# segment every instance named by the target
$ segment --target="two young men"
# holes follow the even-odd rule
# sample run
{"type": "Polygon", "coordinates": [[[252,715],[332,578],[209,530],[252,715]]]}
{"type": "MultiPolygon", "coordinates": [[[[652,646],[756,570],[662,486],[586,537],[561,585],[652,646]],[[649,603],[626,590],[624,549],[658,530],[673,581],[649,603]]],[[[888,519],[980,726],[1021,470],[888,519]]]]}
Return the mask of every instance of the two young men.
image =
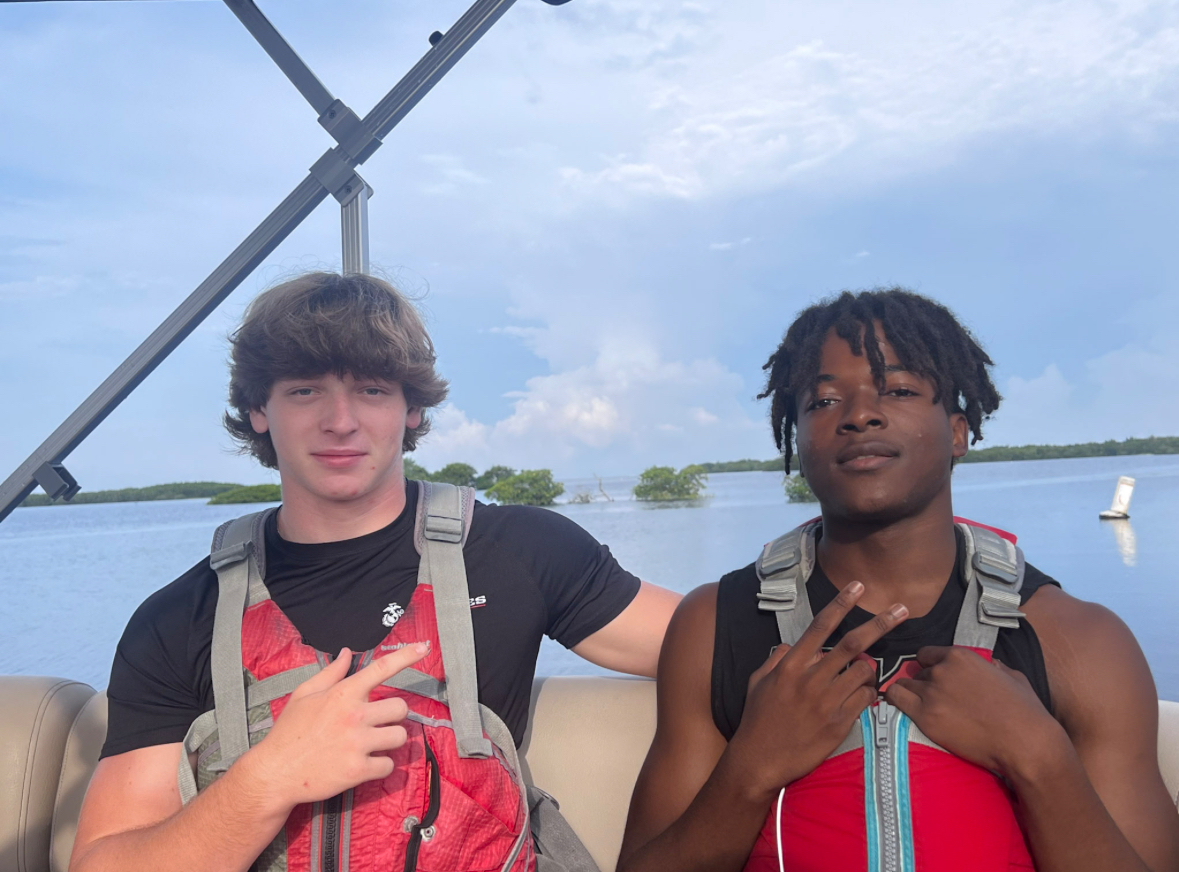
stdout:
{"type": "MultiPolygon", "coordinates": [[[[954,525],[950,471],[999,399],[987,375],[988,357],[945,309],[910,293],[891,291],[844,296],[802,314],[769,364],[774,434],[789,464],[792,439],[823,511],[821,522],[775,544],[758,563],[693,592],[676,612],[659,660],[659,725],[633,800],[620,867],[630,870],[1001,870],[1164,870],[1179,866],[1179,824],[1155,764],[1157,708],[1150,673],[1131,635],[1111,613],[1069,597],[993,532],[954,525]]],[[[274,630],[251,645],[316,652],[329,665],[288,694],[263,739],[183,807],[176,778],[188,726],[213,708],[211,648],[218,593],[216,573],[206,559],[145,602],[127,627],[112,670],[110,732],[84,807],[71,869],[247,869],[285,832],[286,868],[319,868],[313,835],[306,809],[365,785],[382,784],[380,802],[405,789],[413,729],[405,698],[383,689],[412,671],[439,673],[421,637],[397,639],[415,600],[420,560],[413,541],[419,491],[406,487],[400,460],[429,426],[423,413],[446,395],[428,338],[410,305],[376,279],[316,274],[274,289],[255,301],[234,341],[229,429],[283,479],[283,506],[264,529],[265,591],[274,630]],[[352,652],[395,649],[365,666],[352,652]]],[[[517,508],[476,506],[464,553],[481,700],[521,740],[539,639],[546,632],[595,663],[650,675],[676,597],[628,576],[604,548],[559,515],[517,508]]],[[[401,821],[357,831],[331,864],[412,868],[411,857],[388,855],[401,821]]]]}
{"type": "Polygon", "coordinates": [[[803,312],[767,365],[775,438],[789,465],[794,440],[805,477],[819,500],[822,518],[768,545],[758,562],[688,594],[672,620],[659,662],[658,729],[633,795],[620,870],[846,872],[866,870],[984,872],[1034,868],[1042,872],[1169,870],[1179,868],[1179,817],[1157,769],[1157,695],[1144,658],[1128,629],[1107,609],[1074,599],[1024,560],[1008,535],[955,520],[951,503],[951,469],[1000,400],[988,376],[989,358],[945,308],[909,292],[893,290],[844,295],[803,312]]]}
{"type": "MultiPolygon", "coordinates": [[[[401,458],[428,429],[427,410],[444,400],[447,383],[436,374],[434,349],[413,307],[386,283],[368,276],[317,273],[277,286],[253,301],[232,344],[229,431],[263,465],[279,470],[283,505],[267,517],[249,564],[250,592],[230,679],[246,674],[252,691],[298,662],[315,674],[274,698],[261,720],[251,712],[249,730],[263,737],[185,805],[178,784],[179,768],[212,771],[228,740],[208,741],[187,760],[183,743],[191,726],[217,706],[215,626],[234,608],[219,609],[219,569],[206,558],[146,600],[131,619],[116,652],[109,688],[109,734],[84,804],[71,863],[73,872],[137,869],[223,872],[250,868],[327,870],[501,868],[493,846],[520,829],[519,796],[502,770],[515,748],[502,748],[479,760],[456,753],[446,702],[421,695],[444,679],[436,618],[419,582],[419,488],[406,486],[401,458]],[[420,694],[407,694],[394,685],[408,675],[420,694]]],[[[509,746],[523,739],[539,642],[546,633],[596,664],[632,674],[653,675],[664,631],[679,597],[625,573],[606,549],[567,518],[541,509],[475,505],[461,554],[466,574],[479,703],[507,727],[509,746]]],[[[520,853],[512,868],[529,867],[530,847],[520,853]]]]}

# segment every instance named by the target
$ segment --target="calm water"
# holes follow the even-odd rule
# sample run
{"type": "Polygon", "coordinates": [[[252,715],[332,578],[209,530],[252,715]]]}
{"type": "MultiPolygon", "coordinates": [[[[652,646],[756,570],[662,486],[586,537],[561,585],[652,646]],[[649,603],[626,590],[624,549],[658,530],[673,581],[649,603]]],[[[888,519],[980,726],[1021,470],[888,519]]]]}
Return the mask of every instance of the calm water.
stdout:
{"type": "MultiPolygon", "coordinates": [[[[1106,458],[964,465],[955,472],[956,513],[1017,532],[1030,561],[1057,579],[1074,595],[1106,604],[1128,623],[1147,654],[1162,698],[1179,698],[1179,457],[1106,458]],[[1096,513],[1109,506],[1118,474],[1137,478],[1130,522],[1100,522],[1096,513]]],[[[151,592],[199,560],[216,525],[242,511],[238,506],[206,506],[201,500],[19,509],[0,525],[0,586],[7,594],[0,603],[0,673],[65,675],[104,688],[114,647],[131,612],[151,592]]],[[[777,473],[738,473],[711,476],[708,499],[695,506],[649,506],[628,499],[633,478],[606,479],[603,486],[615,501],[557,507],[611,548],[625,567],[646,579],[683,592],[754,560],[763,543],[815,514],[816,506],[785,504],[777,473]]],[[[537,668],[540,675],[601,672],[547,639],[537,668]]],[[[597,481],[566,481],[567,493],[598,490],[597,481]]]]}

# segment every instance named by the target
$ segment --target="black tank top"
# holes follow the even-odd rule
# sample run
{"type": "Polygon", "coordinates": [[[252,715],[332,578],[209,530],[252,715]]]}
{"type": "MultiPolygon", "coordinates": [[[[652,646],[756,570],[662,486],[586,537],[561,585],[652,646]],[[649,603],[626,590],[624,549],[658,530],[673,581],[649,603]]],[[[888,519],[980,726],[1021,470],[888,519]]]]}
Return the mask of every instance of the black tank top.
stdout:
{"type": "MultiPolygon", "coordinates": [[[[711,703],[714,722],[727,741],[732,738],[742,718],[749,678],[781,640],[773,612],[758,610],[759,581],[753,563],[723,577],[719,583],[711,683],[711,703]]],[[[964,543],[961,531],[957,532],[959,555],[954,571],[933,608],[924,616],[907,620],[867,650],[878,661],[878,682],[883,682],[894,673],[904,659],[911,659],[922,646],[951,646],[966,587],[960,568],[964,543]]],[[[1000,629],[994,651],[995,659],[1024,674],[1047,710],[1053,711],[1041,646],[1033,628],[1023,620],[1018,629],[1000,629]]],[[[817,614],[839,593],[817,563],[806,586],[813,614],[817,614]]],[[[825,647],[834,646],[846,633],[871,619],[873,614],[855,606],[828,640],[825,647]]],[[[1025,603],[1042,585],[1059,583],[1027,563],[1020,601],[1025,603]]]]}

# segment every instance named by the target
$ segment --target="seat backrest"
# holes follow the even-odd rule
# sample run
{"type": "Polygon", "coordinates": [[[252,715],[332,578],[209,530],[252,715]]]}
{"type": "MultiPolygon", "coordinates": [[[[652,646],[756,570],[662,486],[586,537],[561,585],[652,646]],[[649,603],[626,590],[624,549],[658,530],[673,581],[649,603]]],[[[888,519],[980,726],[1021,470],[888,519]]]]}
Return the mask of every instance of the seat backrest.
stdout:
{"type": "MultiPolygon", "coordinates": [[[[655,685],[653,681],[621,678],[558,677],[538,679],[533,686],[531,722],[520,753],[529,779],[558,799],[561,809],[604,872],[615,870],[632,789],[653,736],[655,724],[655,685]]],[[[106,733],[106,698],[85,685],[60,679],[0,676],[0,870],[19,872],[66,872],[82,800],[106,733]]],[[[1179,797],[1179,702],[1160,701],[1158,761],[1171,798],[1179,797]]]]}
{"type": "Polygon", "coordinates": [[[53,815],[67,742],[78,714],[95,692],[87,684],[55,678],[26,676],[0,676],[0,868],[9,872],[48,872],[53,815]]]}
{"type": "Polygon", "coordinates": [[[655,682],[643,679],[584,677],[549,677],[534,682],[530,725],[520,752],[527,779],[556,798],[563,814],[586,845],[602,872],[614,872],[633,788],[655,730],[655,682]]]}
{"type": "Polygon", "coordinates": [[[1159,767],[1172,800],[1179,804],[1179,702],[1160,700],[1159,721],[1158,757],[1159,767]]]}
{"type": "Polygon", "coordinates": [[[76,834],[78,819],[85,794],[105,740],[107,725],[107,698],[105,692],[100,692],[88,699],[75,720],[64,750],[60,777],[58,783],[52,824],[49,872],[67,872],[69,860],[76,834]]]}

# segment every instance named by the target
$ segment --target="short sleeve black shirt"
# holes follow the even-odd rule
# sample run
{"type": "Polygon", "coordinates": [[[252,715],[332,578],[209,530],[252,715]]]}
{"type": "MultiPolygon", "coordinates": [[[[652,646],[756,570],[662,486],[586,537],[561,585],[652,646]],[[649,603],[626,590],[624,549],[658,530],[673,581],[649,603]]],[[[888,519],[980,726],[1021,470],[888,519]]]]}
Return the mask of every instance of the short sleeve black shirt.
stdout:
{"type": "MultiPolygon", "coordinates": [[[[480,701],[501,716],[519,745],[526,727],[532,681],[541,640],[544,634],[571,648],[619,616],[638,593],[639,580],[621,568],[608,549],[567,517],[543,508],[477,504],[464,554],[470,597],[482,599],[472,612],[480,701]]],[[[108,689],[109,719],[104,758],[151,745],[181,742],[194,719],[213,708],[210,651],[218,581],[206,557],[175,581],[150,596],[134,613],[117,647],[108,689]]],[[[355,651],[371,650],[389,633],[382,620],[390,603],[407,604],[416,588],[419,559],[412,540],[418,488],[410,486],[405,509],[393,523],[371,534],[339,542],[306,545],[282,540],[273,517],[266,530],[266,583],[272,598],[312,647],[332,654],[346,646],[355,651]]]]}

